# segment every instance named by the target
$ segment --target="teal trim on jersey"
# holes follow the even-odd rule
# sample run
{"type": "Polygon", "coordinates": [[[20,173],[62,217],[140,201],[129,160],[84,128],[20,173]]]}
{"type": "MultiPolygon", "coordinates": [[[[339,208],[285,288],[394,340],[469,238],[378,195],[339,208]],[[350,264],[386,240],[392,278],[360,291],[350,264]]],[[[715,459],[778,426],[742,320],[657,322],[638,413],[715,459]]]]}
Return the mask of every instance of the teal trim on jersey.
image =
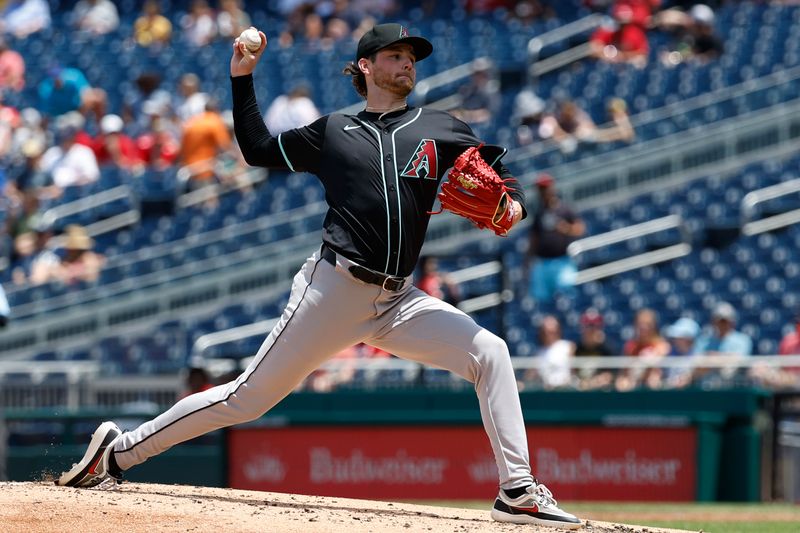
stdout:
{"type": "Polygon", "coordinates": [[[287,165],[292,172],[296,172],[288,157],[283,147],[281,139],[282,133],[278,135],[278,141],[280,150],[284,159],[287,164],[287,165]]]}
{"type": "Polygon", "coordinates": [[[397,192],[398,216],[398,220],[399,238],[397,246],[397,256],[394,274],[397,275],[399,268],[399,262],[401,255],[402,233],[402,208],[400,200],[401,194],[399,183],[399,179],[397,153],[395,139],[395,135],[402,129],[417,120],[421,114],[422,110],[420,107],[415,117],[395,129],[391,136],[392,142],[392,150],[394,154],[394,158],[395,184],[397,192]]]}
{"type": "Polygon", "coordinates": [[[364,121],[363,125],[372,131],[376,136],[378,142],[380,154],[379,159],[382,177],[386,209],[387,219],[387,251],[386,264],[383,272],[389,274],[389,264],[391,252],[391,219],[388,200],[388,191],[385,173],[383,163],[384,156],[382,143],[379,131],[364,121]]]}
{"type": "Polygon", "coordinates": [[[489,165],[493,167],[507,152],[507,148],[503,148],[501,153],[498,156],[498,157],[489,165]]]}

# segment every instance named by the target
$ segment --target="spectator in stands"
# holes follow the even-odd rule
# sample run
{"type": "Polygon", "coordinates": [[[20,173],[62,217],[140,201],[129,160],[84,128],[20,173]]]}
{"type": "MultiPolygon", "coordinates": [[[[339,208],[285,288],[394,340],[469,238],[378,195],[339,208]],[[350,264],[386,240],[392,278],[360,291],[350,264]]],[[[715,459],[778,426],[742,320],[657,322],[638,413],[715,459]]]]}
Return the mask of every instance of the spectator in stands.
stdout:
{"type": "MultiPolygon", "coordinates": [[[[693,319],[686,317],[682,317],[665,329],[664,333],[670,343],[671,349],[668,355],[671,357],[685,357],[695,355],[695,342],[700,332],[700,326],[693,319]]],[[[671,367],[665,370],[663,374],[663,379],[664,385],[668,388],[682,388],[692,384],[692,365],[688,364],[680,367],[671,367]]]]}
{"type": "Polygon", "coordinates": [[[493,63],[485,58],[478,58],[472,62],[472,75],[470,81],[462,86],[459,90],[460,101],[456,109],[450,110],[453,115],[470,125],[480,138],[482,130],[490,124],[500,105],[499,81],[494,73],[493,63]]]}
{"type": "Polygon", "coordinates": [[[569,295],[573,290],[577,270],[573,261],[567,253],[567,246],[585,233],[585,225],[581,218],[567,205],[561,201],[556,191],[554,178],[546,174],[540,174],[535,184],[539,195],[539,202],[532,223],[525,266],[530,285],[530,292],[534,298],[542,302],[550,300],[557,293],[569,295]]]}
{"type": "Polygon", "coordinates": [[[188,369],[186,380],[186,391],[182,397],[208,390],[214,387],[208,372],[204,367],[197,364],[195,364],[188,369]]]}
{"type": "Polygon", "coordinates": [[[213,11],[206,0],[193,0],[189,12],[181,17],[180,23],[182,30],[184,40],[194,47],[202,47],[211,43],[217,37],[217,30],[215,17],[213,11]]]}
{"type": "Polygon", "coordinates": [[[14,107],[5,105],[3,101],[4,96],[0,90],[0,158],[5,158],[9,153],[12,148],[14,130],[20,125],[21,119],[19,111],[14,107]]]}
{"type": "Polygon", "coordinates": [[[12,0],[6,3],[5,7],[0,15],[0,34],[5,33],[13,34],[16,38],[23,39],[32,34],[50,27],[51,23],[50,7],[46,0],[12,0]]]}
{"type": "Polygon", "coordinates": [[[14,129],[12,137],[11,158],[10,165],[18,167],[23,163],[24,155],[22,149],[26,142],[32,139],[39,141],[43,150],[48,140],[48,136],[43,127],[43,119],[41,113],[32,107],[25,107],[20,112],[20,124],[14,129]]]}
{"type": "Polygon", "coordinates": [[[654,18],[654,24],[661,29],[673,34],[675,42],[672,47],[661,56],[662,62],[669,67],[687,61],[706,63],[718,58],[724,52],[724,45],[722,41],[715,33],[714,27],[715,17],[714,11],[706,4],[696,4],[687,13],[678,8],[665,9],[654,18]]]}
{"type": "Polygon", "coordinates": [[[268,108],[265,114],[265,122],[270,132],[274,132],[274,135],[310,124],[321,116],[319,111],[310,97],[310,90],[306,82],[299,82],[287,95],[278,96],[268,108]]]}
{"type": "Polygon", "coordinates": [[[620,98],[613,98],[609,100],[607,108],[612,125],[605,127],[596,129],[591,138],[592,141],[600,143],[620,141],[631,142],[635,136],[635,132],[629,118],[626,102],[620,98]]]}
{"type": "MultiPolygon", "coordinates": [[[[10,307],[7,299],[6,294],[1,284],[0,287],[0,329],[4,328],[7,324],[10,317],[10,307]]],[[[0,431],[0,438],[5,437],[1,429],[0,431]]],[[[0,470],[0,479],[5,479],[1,476],[5,473],[0,470]]],[[[5,443],[0,443],[0,448],[4,448],[5,443]]],[[[4,456],[0,456],[0,460],[5,460],[4,456]]]]}
{"type": "Polygon", "coordinates": [[[649,357],[658,358],[668,355],[671,349],[670,344],[660,335],[655,311],[646,308],[637,311],[634,322],[634,336],[625,343],[623,349],[623,354],[629,356],[649,357]]]}
{"type": "Polygon", "coordinates": [[[80,110],[83,104],[84,93],[92,87],[82,72],[76,68],[55,66],[49,69],[45,78],[39,83],[38,90],[40,105],[39,109],[47,116],[56,117],[75,110],[80,110]]]}
{"type": "Polygon", "coordinates": [[[25,61],[20,53],[10,48],[7,42],[0,36],[0,91],[7,90],[18,92],[25,88],[25,61]]]}
{"type": "Polygon", "coordinates": [[[118,11],[116,5],[109,0],[81,0],[76,3],[72,13],[72,21],[74,26],[79,30],[95,35],[103,35],[115,31],[119,26],[120,21],[118,11]]]}
{"type": "Polygon", "coordinates": [[[592,141],[598,128],[587,112],[571,100],[566,100],[559,105],[555,115],[545,115],[541,120],[539,130],[540,137],[544,139],[552,139],[558,143],[563,153],[573,153],[580,142],[592,141]]]}
{"type": "Polygon", "coordinates": [[[135,141],[141,157],[146,166],[157,169],[163,169],[174,164],[180,152],[180,146],[179,135],[173,131],[172,124],[168,119],[164,118],[159,105],[152,101],[147,101],[143,107],[143,114],[148,118],[148,125],[145,131],[135,141]]]}
{"type": "Polygon", "coordinates": [[[55,65],[49,69],[48,74],[37,87],[40,101],[39,109],[46,115],[56,117],[76,110],[87,116],[93,113],[98,121],[105,113],[107,96],[102,88],[92,88],[82,71],[76,68],[55,65]]]}
{"type": "Polygon", "coordinates": [[[516,127],[516,135],[517,143],[521,146],[525,146],[541,139],[539,132],[540,125],[545,115],[546,102],[538,96],[531,87],[526,87],[516,95],[511,118],[511,124],[516,127]]]}
{"type": "Polygon", "coordinates": [[[735,329],[737,314],[735,309],[730,303],[722,301],[714,307],[711,317],[711,333],[703,335],[698,339],[696,348],[697,354],[710,355],[739,355],[748,356],[752,354],[753,342],[749,336],[735,329]]]}
{"type": "MultiPolygon", "coordinates": [[[[596,308],[589,308],[580,317],[580,338],[576,346],[575,356],[601,357],[617,355],[618,351],[611,347],[607,340],[606,334],[604,330],[604,320],[601,313],[596,308]]],[[[599,368],[589,372],[578,371],[581,379],[580,388],[584,390],[604,389],[609,387],[613,384],[615,372],[608,369],[599,368]]]]}
{"type": "Polygon", "coordinates": [[[557,318],[551,315],[546,315],[541,322],[538,329],[539,348],[533,357],[539,358],[540,364],[538,368],[526,373],[526,381],[538,378],[546,389],[562,388],[571,384],[571,368],[570,361],[575,352],[575,344],[562,338],[561,325],[557,318]]]}
{"type": "Polygon", "coordinates": [[[45,149],[44,141],[38,137],[32,137],[25,141],[21,148],[21,153],[25,159],[23,164],[15,175],[12,184],[15,191],[19,194],[30,191],[38,197],[43,199],[56,197],[61,193],[53,184],[51,174],[45,171],[42,166],[42,159],[45,149]]]}
{"type": "Polygon", "coordinates": [[[248,14],[242,8],[240,0],[220,0],[216,21],[220,36],[234,39],[239,36],[241,32],[251,26],[251,20],[248,14]]]}
{"type": "Polygon", "coordinates": [[[172,30],[172,24],[166,17],[162,15],[160,5],[157,0],[148,0],[143,4],[142,13],[137,19],[134,24],[134,39],[137,44],[143,47],[160,46],[170,43],[172,30]]]}
{"type": "Polygon", "coordinates": [[[180,79],[178,88],[179,94],[174,106],[177,117],[184,123],[193,117],[201,114],[206,111],[206,105],[209,99],[208,95],[200,90],[200,79],[195,73],[188,73],[183,75],[180,79]]]}
{"type": "Polygon", "coordinates": [[[449,303],[453,305],[457,305],[461,299],[461,294],[459,286],[454,282],[449,274],[441,271],[439,267],[438,259],[433,256],[425,256],[420,259],[419,266],[419,277],[415,285],[420,289],[426,293],[449,303]]]}
{"type": "Polygon", "coordinates": [[[231,138],[227,127],[218,109],[215,101],[209,100],[203,113],[193,117],[185,123],[182,135],[180,153],[180,164],[188,170],[188,180],[187,187],[191,190],[206,186],[212,183],[215,177],[215,165],[219,156],[223,153],[231,149],[231,138]]]}
{"type": "Polygon", "coordinates": [[[59,256],[47,246],[53,235],[52,228],[40,222],[36,226],[33,233],[29,237],[27,243],[18,245],[17,250],[22,256],[12,271],[12,279],[16,285],[23,285],[27,283],[34,285],[39,285],[54,279],[61,260],[59,256]]]}
{"type": "Polygon", "coordinates": [[[352,381],[357,373],[355,361],[359,359],[367,359],[388,358],[392,357],[389,353],[374,347],[361,343],[347,348],[333,356],[333,369],[321,368],[314,371],[304,382],[300,384],[298,388],[307,388],[316,392],[329,392],[344,384],[352,381]]]}
{"type": "Polygon", "coordinates": [[[160,116],[167,118],[172,115],[172,103],[173,95],[165,89],[160,88],[161,76],[155,72],[145,72],[137,77],[134,82],[135,90],[130,90],[125,94],[123,108],[121,115],[125,123],[134,127],[134,135],[140,134],[150,128],[151,119],[144,107],[150,106],[150,112],[157,112],[160,116]]]}
{"type": "Polygon", "coordinates": [[[76,137],[81,128],[71,120],[65,119],[66,115],[61,120],[57,121],[55,136],[56,144],[48,149],[42,156],[41,166],[44,171],[51,173],[54,185],[61,189],[68,187],[85,185],[97,181],[100,173],[96,157],[92,149],[85,145],[76,142],[76,137]]]}
{"type": "MultiPolygon", "coordinates": [[[[653,310],[647,308],[638,310],[634,322],[634,336],[623,345],[623,354],[652,360],[657,360],[667,356],[671,349],[669,342],[660,335],[656,314],[653,310]]],[[[659,388],[662,373],[660,368],[650,368],[646,369],[628,370],[619,373],[615,383],[616,389],[620,391],[627,391],[632,389],[640,383],[643,382],[652,388],[659,388]]]]}
{"type": "Polygon", "coordinates": [[[105,256],[93,251],[94,242],[83,227],[78,225],[69,225],[66,230],[65,254],[54,273],[54,277],[67,285],[74,285],[80,282],[92,282],[96,281],[102,268],[106,261],[105,256]]]}
{"type": "Polygon", "coordinates": [[[639,1],[633,0],[623,0],[615,2],[611,9],[612,20],[610,24],[602,26],[592,35],[589,42],[592,56],[599,60],[614,63],[627,63],[640,68],[646,67],[649,50],[649,44],[646,29],[650,21],[650,3],[646,0],[639,1]]]}
{"type": "Polygon", "coordinates": [[[780,342],[778,350],[778,355],[800,355],[800,308],[795,312],[794,321],[794,329],[785,335],[780,342]]]}
{"type": "Polygon", "coordinates": [[[30,189],[21,192],[21,202],[17,205],[12,206],[6,215],[5,226],[7,234],[14,242],[21,236],[32,231],[40,217],[39,209],[40,205],[39,199],[35,191],[30,189]]]}
{"type": "Polygon", "coordinates": [[[596,308],[589,308],[581,315],[580,322],[580,339],[576,345],[575,356],[612,356],[618,353],[608,343],[604,329],[604,322],[602,314],[596,308]]]}
{"type": "Polygon", "coordinates": [[[113,114],[107,114],[100,122],[100,134],[92,140],[92,148],[96,156],[98,165],[112,165],[116,167],[137,172],[143,170],[143,160],[134,140],[123,132],[124,122],[120,116],[113,114]]]}

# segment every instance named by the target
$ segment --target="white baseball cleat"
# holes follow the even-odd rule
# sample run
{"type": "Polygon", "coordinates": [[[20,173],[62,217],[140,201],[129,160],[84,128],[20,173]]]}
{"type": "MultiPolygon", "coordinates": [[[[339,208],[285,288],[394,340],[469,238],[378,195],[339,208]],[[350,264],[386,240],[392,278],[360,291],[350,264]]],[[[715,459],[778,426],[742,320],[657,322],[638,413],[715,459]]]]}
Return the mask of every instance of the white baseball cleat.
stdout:
{"type": "Polygon", "coordinates": [[[86,452],[80,462],[73,465],[69,471],[63,472],[55,484],[60,486],[79,487],[94,487],[110,477],[118,478],[109,472],[109,458],[114,442],[122,433],[118,426],[113,422],[108,421],[101,424],[94,432],[86,452]]]}
{"type": "Polygon", "coordinates": [[[575,516],[562,510],[558,507],[557,502],[548,488],[543,484],[534,481],[534,484],[526,488],[526,493],[516,498],[509,498],[501,488],[490,515],[495,521],[522,524],[535,524],[564,529],[576,529],[582,526],[582,522],[575,516]]]}

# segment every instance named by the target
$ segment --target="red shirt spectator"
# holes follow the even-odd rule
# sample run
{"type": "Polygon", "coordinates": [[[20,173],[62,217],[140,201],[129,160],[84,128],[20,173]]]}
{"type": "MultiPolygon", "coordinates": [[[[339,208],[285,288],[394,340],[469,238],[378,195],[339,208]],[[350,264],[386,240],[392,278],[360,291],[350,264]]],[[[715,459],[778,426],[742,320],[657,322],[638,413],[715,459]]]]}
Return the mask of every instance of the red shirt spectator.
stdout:
{"type": "Polygon", "coordinates": [[[17,92],[21,91],[25,85],[25,81],[24,77],[25,71],[25,63],[23,57],[17,52],[9,48],[7,44],[0,37],[0,89],[9,88],[17,92]]]}
{"type": "Polygon", "coordinates": [[[795,330],[785,335],[781,341],[779,346],[778,353],[781,355],[800,355],[800,314],[799,312],[795,318],[795,330]]]}
{"type": "Polygon", "coordinates": [[[93,140],[90,146],[94,151],[99,165],[112,164],[127,169],[143,165],[143,158],[133,139],[123,133],[123,120],[117,115],[111,114],[103,117],[100,124],[101,133],[93,140]]]}

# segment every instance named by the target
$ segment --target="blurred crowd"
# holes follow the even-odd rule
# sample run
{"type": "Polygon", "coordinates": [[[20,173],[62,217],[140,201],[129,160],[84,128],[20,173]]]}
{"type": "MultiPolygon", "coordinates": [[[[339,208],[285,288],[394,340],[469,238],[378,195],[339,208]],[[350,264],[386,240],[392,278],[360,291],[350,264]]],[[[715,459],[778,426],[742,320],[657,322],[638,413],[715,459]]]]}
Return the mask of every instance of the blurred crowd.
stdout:
{"type": "MultiPolygon", "coordinates": [[[[705,366],[701,356],[747,357],[753,355],[753,339],[737,329],[737,311],[731,303],[721,301],[711,310],[709,323],[703,327],[692,318],[682,317],[662,328],[659,324],[657,313],[651,309],[640,309],[630,327],[632,334],[622,346],[615,346],[609,343],[603,317],[595,308],[589,308],[580,316],[580,337],[574,340],[563,338],[560,320],[554,315],[543,316],[538,327],[538,348],[533,357],[538,359],[539,367],[519,373],[519,386],[550,389],[607,390],[628,391],[636,388],[661,389],[675,389],[688,387],[715,388],[744,381],[774,388],[795,387],[800,383],[800,368],[776,368],[765,365],[756,365],[746,368],[738,366],[735,361],[725,364],[718,361],[705,366]],[[603,367],[602,363],[589,368],[572,369],[571,359],[588,356],[603,357],[617,355],[637,358],[641,364],[625,369],[603,367]],[[657,365],[666,359],[672,364],[657,365]]],[[[800,308],[794,318],[794,330],[787,334],[781,341],[778,355],[800,355],[800,308]]]]}
{"type": "MultiPolygon", "coordinates": [[[[36,86],[37,103],[20,109],[6,103],[5,96],[29,89],[23,51],[8,44],[52,26],[50,4],[44,0],[0,1],[0,208],[5,212],[4,233],[0,235],[0,257],[8,264],[6,283],[22,286],[55,282],[70,286],[96,281],[106,261],[87,228],[72,224],[58,234],[45,212],[64,198],[69,188],[93,186],[109,168],[133,176],[169,169],[181,177],[181,192],[231,184],[245,168],[233,131],[231,111],[222,108],[199,73],[185,73],[173,87],[163,82],[161,73],[150,71],[137,76],[119,109],[111,109],[104,87],[90,85],[85,73],[74,65],[51,64],[36,86]]],[[[557,316],[545,316],[539,326],[538,354],[548,370],[526,372],[523,381],[551,388],[662,388],[714,383],[720,372],[674,367],[664,370],[644,367],[641,371],[604,371],[587,375],[570,371],[569,362],[575,356],[621,354],[649,359],[710,354],[751,355],[753,341],[736,329],[736,309],[723,301],[714,310],[705,327],[687,317],[661,328],[654,310],[640,310],[625,346],[609,346],[601,314],[591,308],[580,316],[580,339],[563,339],[557,316]]],[[[501,74],[496,63],[480,57],[472,62],[470,75],[459,88],[450,113],[468,123],[480,137],[493,135],[499,120],[512,127],[516,146],[550,141],[569,154],[583,145],[633,142],[636,136],[627,103],[619,98],[608,98],[603,116],[593,117],[577,98],[565,97],[545,101],[529,83],[516,94],[510,119],[501,116],[501,74]]],[[[715,30],[714,4],[652,0],[584,0],[586,7],[609,16],[588,40],[590,60],[644,67],[654,57],[665,66],[715,61],[725,50],[715,30]],[[669,35],[668,46],[652,54],[650,39],[655,31],[669,35]]],[[[578,212],[558,197],[553,176],[540,175],[534,185],[539,197],[531,203],[532,224],[526,254],[527,294],[539,301],[550,301],[557,295],[571,295],[577,271],[567,252],[568,246],[587,232],[578,212]]],[[[270,35],[280,47],[299,46],[310,51],[328,49],[340,42],[355,42],[376,22],[402,14],[403,4],[396,0],[281,0],[273,5],[286,25],[270,35]]],[[[124,39],[136,46],[154,48],[178,42],[191,50],[234,38],[252,23],[240,0],[193,1],[180,17],[164,13],[158,0],[146,0],[124,39]]],[[[321,115],[307,81],[298,79],[294,87],[265,106],[264,121],[274,134],[310,123],[321,115]]],[[[66,17],[73,31],[100,36],[121,30],[118,5],[106,0],[80,0],[66,17]]],[[[555,17],[554,2],[534,0],[465,0],[462,7],[473,14],[496,12],[523,25],[555,17]]],[[[453,304],[460,300],[459,286],[437,267],[434,257],[421,262],[417,286],[453,304]]],[[[320,371],[312,377],[314,390],[328,390],[352,377],[354,370],[346,368],[335,376],[320,371]]],[[[339,355],[340,359],[389,356],[362,344],[339,355]]],[[[800,327],[780,342],[781,354],[800,354],[800,327]]],[[[796,380],[796,373],[752,373],[757,378],[773,383],[796,380]]],[[[425,13],[436,11],[436,0],[423,0],[419,5],[425,13]]],[[[4,297],[0,299],[0,321],[9,316],[4,297]]]]}

